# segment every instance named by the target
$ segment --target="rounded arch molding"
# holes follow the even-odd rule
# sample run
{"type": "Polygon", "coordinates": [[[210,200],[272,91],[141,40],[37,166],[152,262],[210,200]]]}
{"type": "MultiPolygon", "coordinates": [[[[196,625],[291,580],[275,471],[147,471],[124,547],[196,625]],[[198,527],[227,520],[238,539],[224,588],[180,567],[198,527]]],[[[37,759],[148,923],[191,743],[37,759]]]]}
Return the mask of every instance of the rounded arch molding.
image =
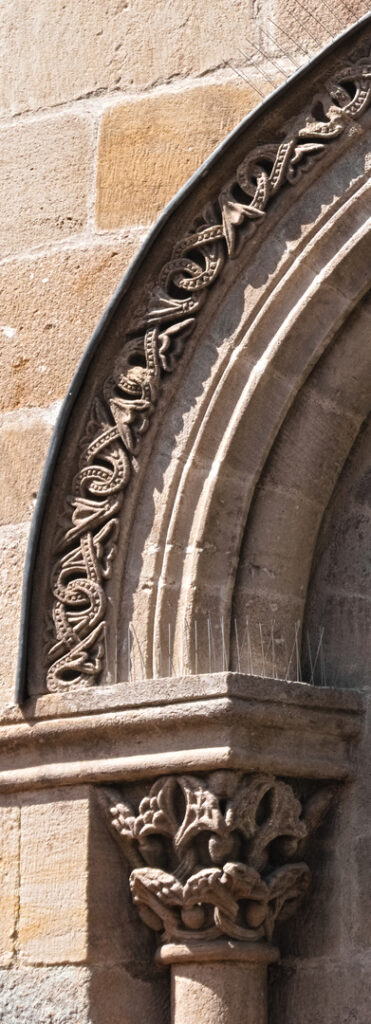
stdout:
{"type": "MultiPolygon", "coordinates": [[[[119,681],[131,674],[137,679],[241,667],[239,641],[247,616],[252,623],[249,638],[254,671],[261,674],[272,628],[274,672],[284,674],[293,623],[300,643],[321,526],[341,475],[369,416],[371,396],[371,347],[367,342],[371,320],[370,220],[371,16],[367,17],[285,85],[238,127],[168,208],[117,293],[91,343],[66,400],[50,452],[35,517],[26,570],[17,699],[30,694],[119,681]]],[[[319,626],[311,610],[311,629],[319,626]]]]}

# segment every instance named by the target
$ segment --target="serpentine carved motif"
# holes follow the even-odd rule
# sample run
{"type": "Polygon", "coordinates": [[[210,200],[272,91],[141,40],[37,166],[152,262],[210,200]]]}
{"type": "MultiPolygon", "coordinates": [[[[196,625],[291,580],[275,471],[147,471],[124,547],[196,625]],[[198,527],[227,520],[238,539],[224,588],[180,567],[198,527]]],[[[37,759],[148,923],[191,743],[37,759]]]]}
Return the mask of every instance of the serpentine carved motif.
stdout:
{"type": "Polygon", "coordinates": [[[320,825],[333,799],[332,789],[319,789],[304,801],[298,799],[291,784],[267,775],[245,775],[227,771],[213,773],[206,779],[188,775],[163,777],[155,782],[140,803],[136,814],[124,794],[102,790],[101,798],[131,871],[129,881],[132,898],[144,923],[158,934],[161,942],[185,942],[214,940],[222,936],[241,941],[271,941],[276,922],[283,922],[294,913],[310,883],[312,873],[302,858],[308,838],[320,825]]]}
{"type": "Polygon", "coordinates": [[[101,397],[94,400],[86,434],[81,447],[80,465],[65,505],[54,551],[55,559],[51,582],[53,599],[52,616],[53,638],[48,657],[47,689],[51,691],[97,683],[104,667],[106,620],[106,583],[111,573],[125,492],[132,474],[133,460],[137,458],[143,436],[149,427],[159,395],[167,377],[177,365],[211,287],[220,276],[227,260],[234,257],[245,236],[249,237],[266,215],[273,200],[285,185],[295,183],[325,152],[331,141],[338,138],[367,108],[371,95],[371,55],[358,52],[327,82],[320,102],[316,99],[312,112],[300,115],[284,141],[259,146],[247,155],[239,165],[232,181],[224,187],[213,204],[209,205],[186,235],[176,244],[151,293],[146,312],[126,333],[122,353],[111,378],[106,380],[101,397]]]}

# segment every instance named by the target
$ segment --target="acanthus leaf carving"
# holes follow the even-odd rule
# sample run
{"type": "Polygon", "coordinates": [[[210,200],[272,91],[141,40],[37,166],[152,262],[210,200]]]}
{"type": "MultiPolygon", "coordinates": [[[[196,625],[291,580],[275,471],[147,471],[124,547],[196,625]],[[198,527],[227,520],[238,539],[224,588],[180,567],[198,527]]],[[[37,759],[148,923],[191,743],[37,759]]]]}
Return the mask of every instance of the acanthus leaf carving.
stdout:
{"type": "Polygon", "coordinates": [[[160,935],[161,941],[191,942],[195,940],[210,940],[223,936],[236,940],[251,941],[271,940],[276,922],[287,919],[296,909],[310,883],[310,869],[302,859],[305,840],[312,828],[318,828],[333,797],[333,789],[321,789],[306,801],[299,800],[290,784],[272,776],[248,775],[226,772],[209,775],[206,779],[190,776],[168,776],[156,781],[141,801],[136,814],[128,801],[115,801],[114,791],[102,791],[102,797],[109,820],[117,835],[130,868],[130,887],[133,899],[144,922],[160,935]],[[306,806],[310,810],[305,821],[306,806]]]}

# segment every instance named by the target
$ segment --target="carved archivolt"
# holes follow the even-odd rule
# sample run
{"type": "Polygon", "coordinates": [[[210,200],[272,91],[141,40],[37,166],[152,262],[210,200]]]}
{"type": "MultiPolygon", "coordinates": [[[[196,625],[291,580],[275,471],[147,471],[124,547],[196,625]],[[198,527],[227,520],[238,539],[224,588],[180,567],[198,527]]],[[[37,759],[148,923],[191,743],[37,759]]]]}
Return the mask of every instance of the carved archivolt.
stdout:
{"type": "Polygon", "coordinates": [[[275,923],[286,920],[295,910],[310,882],[310,870],[302,858],[308,836],[320,823],[332,799],[332,790],[321,789],[303,804],[288,783],[265,775],[242,776],[232,772],[214,773],[206,780],[187,775],[165,777],[155,782],[135,813],[129,802],[105,791],[104,797],[111,824],[118,835],[131,870],[130,881],[131,894],[143,921],[160,935],[162,941],[212,940],[222,935],[237,940],[271,940],[275,923]]]}
{"type": "Polygon", "coordinates": [[[81,446],[80,467],[74,479],[72,493],[67,499],[55,546],[55,561],[51,582],[53,597],[52,619],[53,639],[49,653],[47,690],[65,689],[75,685],[98,683],[104,664],[106,618],[106,582],[111,572],[125,492],[131,477],[134,460],[138,457],[142,437],[148,429],[163,383],[178,363],[211,287],[220,276],[226,261],[233,258],[244,240],[250,238],[264,218],[275,196],[288,184],[293,185],[326,151],[331,142],[340,137],[367,108],[371,94],[371,56],[357,52],[340,68],[311,108],[296,119],[284,141],[257,147],[240,163],[233,178],[174,248],[151,293],[146,310],[128,329],[123,345],[123,352],[99,399],[94,400],[86,433],[81,446]]]}

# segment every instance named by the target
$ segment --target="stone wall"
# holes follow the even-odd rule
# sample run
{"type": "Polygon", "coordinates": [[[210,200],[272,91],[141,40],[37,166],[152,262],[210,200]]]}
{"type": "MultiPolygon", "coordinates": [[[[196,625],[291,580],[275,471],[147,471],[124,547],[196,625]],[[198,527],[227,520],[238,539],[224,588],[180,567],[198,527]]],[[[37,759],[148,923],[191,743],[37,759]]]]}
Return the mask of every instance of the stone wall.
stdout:
{"type": "MultiPolygon", "coordinates": [[[[0,443],[2,472],[0,546],[3,611],[0,704],[6,708],[13,700],[22,571],[29,526],[48,443],[60,405],[90,334],[135,251],[162,207],[228,132],[296,63],[301,63],[333,34],[365,11],[361,0],[307,2],[314,17],[308,18],[298,0],[206,2],[123,0],[65,2],[11,0],[1,5],[0,62],[3,72],[0,99],[2,151],[0,360],[2,369],[0,443]],[[245,59],[251,40],[269,56],[245,59]]],[[[97,806],[97,793],[82,773],[80,784],[46,786],[0,795],[0,891],[2,899],[0,946],[0,1019],[7,1024],[138,1024],[169,1024],[166,985],[153,971],[152,951],[130,903],[122,863],[97,806]]],[[[369,757],[367,741],[357,787],[344,790],[333,815],[316,838],[311,855],[316,894],[302,906],[296,925],[286,927],[280,937],[284,961],[277,967],[271,1002],[271,1024],[318,1024],[369,1024],[369,864],[369,757]]],[[[42,721],[34,742],[46,760],[42,721]]],[[[3,737],[13,718],[2,719],[3,737]]],[[[15,725],[26,730],[20,711],[15,725]]],[[[21,770],[28,771],[28,750],[21,770]]],[[[107,711],[109,749],[111,721],[107,711]]]]}
{"type": "Polygon", "coordinates": [[[159,211],[237,122],[298,65],[365,10],[364,0],[343,4],[307,2],[307,13],[297,0],[220,0],[197,5],[191,0],[150,4],[145,0],[86,0],[82,3],[41,1],[31,5],[22,0],[8,0],[0,9],[0,133],[1,137],[0,272],[1,316],[0,331],[1,409],[0,430],[0,547],[3,618],[2,627],[0,704],[8,704],[14,692],[21,582],[28,531],[46,452],[60,404],[91,333],[126,268],[159,211]]]}

